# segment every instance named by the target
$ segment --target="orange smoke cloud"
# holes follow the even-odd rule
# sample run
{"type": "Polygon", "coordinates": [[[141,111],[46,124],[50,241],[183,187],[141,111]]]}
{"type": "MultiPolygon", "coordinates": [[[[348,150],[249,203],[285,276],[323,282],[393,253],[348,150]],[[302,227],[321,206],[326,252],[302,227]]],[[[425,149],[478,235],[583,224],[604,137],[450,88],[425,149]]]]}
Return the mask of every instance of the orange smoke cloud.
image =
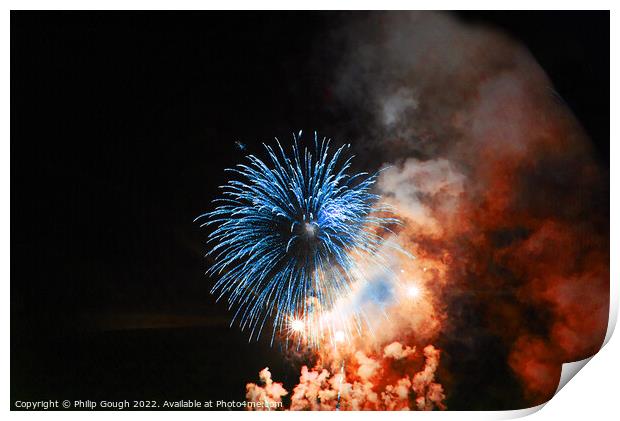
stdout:
{"type": "MultiPolygon", "coordinates": [[[[342,39],[349,47],[340,66],[334,93],[355,114],[368,165],[386,166],[377,183],[378,194],[395,208],[404,225],[396,231],[396,241],[416,259],[397,259],[397,277],[389,282],[393,297],[385,306],[370,315],[369,328],[339,344],[326,343],[310,355],[317,361],[313,368],[302,367],[300,379],[290,395],[290,409],[444,409],[450,398],[460,403],[459,409],[508,409],[539,404],[549,399],[558,386],[562,363],[592,356],[602,344],[607,324],[609,301],[609,226],[608,183],[594,157],[590,140],[569,110],[552,91],[551,82],[527,50],[502,34],[483,28],[467,26],[444,14],[387,13],[371,15],[343,30],[342,39]],[[472,394],[483,403],[473,408],[466,397],[472,394]]],[[[278,399],[287,394],[267,392],[275,384],[264,381],[265,386],[248,385],[248,399],[278,399]]]]}
{"type": "MultiPolygon", "coordinates": [[[[314,368],[302,367],[299,383],[293,388],[289,410],[421,410],[446,409],[444,392],[441,384],[435,382],[435,375],[440,359],[440,351],[428,344],[421,353],[408,346],[404,347],[397,341],[384,348],[382,354],[370,356],[361,351],[343,356],[340,362],[336,361],[326,364],[319,362],[314,368]],[[421,369],[417,372],[411,368],[421,365],[421,369]],[[402,376],[403,367],[410,372],[402,376]]],[[[262,402],[266,399],[276,401],[288,393],[277,383],[273,383],[267,368],[259,373],[265,387],[248,384],[246,398],[251,402],[262,402]],[[275,392],[269,392],[275,386],[275,392]]]]}
{"type": "Polygon", "coordinates": [[[259,409],[269,410],[272,408],[278,408],[282,401],[282,397],[288,394],[281,383],[273,382],[269,368],[267,367],[259,372],[259,378],[262,384],[262,386],[252,383],[248,383],[246,386],[246,399],[250,402],[254,402],[260,404],[260,406],[248,406],[248,410],[259,409]]]}
{"type": "MultiPolygon", "coordinates": [[[[340,67],[336,97],[361,117],[360,128],[369,163],[390,164],[377,183],[382,196],[397,208],[405,224],[397,237],[416,258],[408,269],[423,285],[433,309],[422,313],[423,320],[438,320],[428,336],[454,350],[446,377],[450,385],[467,384],[469,368],[460,366],[458,361],[474,361],[493,343],[496,361],[511,369],[523,387],[510,401],[529,406],[548,400],[557,388],[562,363],[592,356],[602,344],[607,324],[609,301],[609,217],[608,182],[595,159],[590,140],[565,104],[558,99],[547,76],[527,50],[503,34],[485,28],[466,25],[447,15],[428,13],[385,13],[365,16],[341,35],[350,48],[340,67]]],[[[391,334],[395,340],[422,332],[421,324],[406,332],[401,330],[405,324],[397,323],[391,334]]],[[[408,312],[407,318],[419,317],[419,313],[408,312]]]]}

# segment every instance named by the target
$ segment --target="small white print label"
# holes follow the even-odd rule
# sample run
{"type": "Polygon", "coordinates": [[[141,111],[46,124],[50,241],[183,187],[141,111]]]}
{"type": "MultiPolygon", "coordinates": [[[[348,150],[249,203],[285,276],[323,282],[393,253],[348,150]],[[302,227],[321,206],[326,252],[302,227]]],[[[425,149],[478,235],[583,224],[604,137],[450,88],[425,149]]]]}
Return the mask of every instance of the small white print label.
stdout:
{"type": "Polygon", "coordinates": [[[198,400],[166,400],[162,401],[152,400],[58,400],[32,401],[16,400],[14,403],[14,409],[23,410],[38,410],[36,411],[71,409],[78,410],[115,410],[138,409],[142,410],[155,409],[218,409],[222,410],[229,409],[277,409],[282,407],[282,402],[254,402],[240,401],[208,400],[204,401],[198,400]]]}

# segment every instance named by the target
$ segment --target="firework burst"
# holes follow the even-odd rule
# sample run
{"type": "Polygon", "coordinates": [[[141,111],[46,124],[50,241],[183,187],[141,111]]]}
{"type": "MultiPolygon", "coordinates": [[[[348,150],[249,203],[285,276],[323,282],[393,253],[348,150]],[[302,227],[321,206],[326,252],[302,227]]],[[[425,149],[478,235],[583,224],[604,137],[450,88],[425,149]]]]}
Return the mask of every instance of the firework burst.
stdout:
{"type": "MultiPolygon", "coordinates": [[[[242,329],[250,329],[250,339],[259,337],[268,320],[273,321],[272,342],[277,332],[292,332],[316,345],[324,331],[333,338],[335,333],[352,330],[351,323],[344,323],[335,311],[335,304],[349,293],[353,284],[365,281],[365,273],[358,263],[363,260],[365,267],[386,266],[381,250],[387,246],[399,248],[383,238],[391,225],[399,223],[388,206],[379,204],[380,197],[370,192],[377,176],[364,173],[349,174],[352,157],[342,157],[350,145],[343,146],[330,153],[330,140],[319,141],[315,132],[313,153],[306,148],[300,149],[300,134],[293,137],[292,154],[288,157],[277,138],[275,147],[264,145],[269,158],[266,162],[252,155],[247,156],[249,162],[228,170],[237,177],[222,187],[222,196],[214,201],[216,209],[197,218],[207,218],[202,226],[214,225],[208,241],[211,247],[208,253],[216,261],[206,274],[219,276],[212,290],[219,300],[226,295],[231,308],[236,309],[231,326],[237,319],[242,329]],[[296,321],[296,326],[290,326],[291,320],[296,321]]],[[[353,326],[359,326],[364,316],[355,313],[353,326]]]]}

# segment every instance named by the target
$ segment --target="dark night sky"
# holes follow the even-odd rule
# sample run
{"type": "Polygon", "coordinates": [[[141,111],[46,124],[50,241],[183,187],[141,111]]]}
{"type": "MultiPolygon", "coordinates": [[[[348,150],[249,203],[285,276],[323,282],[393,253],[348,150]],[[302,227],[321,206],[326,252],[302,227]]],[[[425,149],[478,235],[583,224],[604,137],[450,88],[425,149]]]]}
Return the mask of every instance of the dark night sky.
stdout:
{"type": "MultiPolygon", "coordinates": [[[[205,234],[191,221],[209,207],[224,176],[223,169],[242,159],[233,141],[247,142],[250,152],[258,150],[259,141],[288,136],[292,131],[347,132],[347,113],[331,103],[329,63],[315,63],[316,52],[330,49],[325,34],[351,18],[351,13],[300,12],[137,13],[11,12],[11,399],[242,399],[245,383],[267,364],[284,374],[278,378],[293,383],[298,368],[289,366],[266,342],[248,344],[245,334],[228,327],[229,313],[209,295],[210,281],[203,275],[209,263],[203,258],[205,234]]],[[[605,12],[459,12],[462,19],[502,28],[529,48],[553,81],[555,88],[593,138],[602,167],[609,168],[609,14],[605,12]]],[[[449,395],[448,406],[454,409],[519,406],[519,398],[501,373],[488,385],[490,400],[481,403],[449,395]],[[492,388],[508,383],[504,391],[492,388]]],[[[460,384],[458,390],[466,390],[472,385],[460,384]]]]}

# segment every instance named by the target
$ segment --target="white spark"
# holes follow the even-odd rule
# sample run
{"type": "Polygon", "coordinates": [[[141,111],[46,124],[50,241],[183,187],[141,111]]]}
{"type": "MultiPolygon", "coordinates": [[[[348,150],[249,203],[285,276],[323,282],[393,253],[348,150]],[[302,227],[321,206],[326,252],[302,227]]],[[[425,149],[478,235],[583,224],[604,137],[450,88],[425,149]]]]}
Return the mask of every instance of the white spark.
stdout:
{"type": "Polygon", "coordinates": [[[415,299],[416,298],[420,295],[420,289],[415,285],[410,285],[407,289],[407,295],[410,297],[415,299]]]}
{"type": "Polygon", "coordinates": [[[299,332],[297,333],[303,332],[305,328],[305,324],[302,320],[298,319],[293,319],[291,323],[291,329],[295,332],[299,332]]]}

